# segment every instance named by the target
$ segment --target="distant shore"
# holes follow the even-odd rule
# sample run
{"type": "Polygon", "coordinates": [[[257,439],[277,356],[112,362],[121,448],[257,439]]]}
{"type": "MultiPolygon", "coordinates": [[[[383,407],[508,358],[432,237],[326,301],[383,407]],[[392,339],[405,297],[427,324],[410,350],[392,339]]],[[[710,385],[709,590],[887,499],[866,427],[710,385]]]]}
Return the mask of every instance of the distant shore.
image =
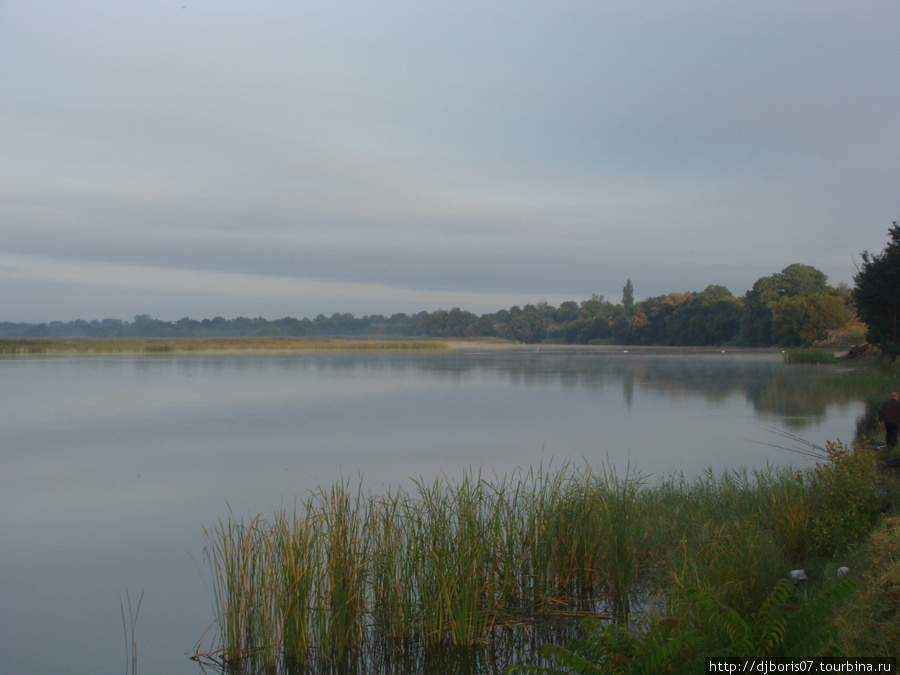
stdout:
{"type": "Polygon", "coordinates": [[[441,351],[449,348],[448,343],[439,340],[372,337],[348,338],[264,337],[154,338],[0,338],[0,355],[78,354],[143,353],[154,354],[184,352],[271,351],[333,350],[390,351],[441,351]]]}
{"type": "Polygon", "coordinates": [[[666,352],[733,353],[784,350],[734,347],[692,347],[607,345],[529,344],[493,339],[441,339],[422,337],[355,336],[309,337],[255,336],[250,337],[127,337],[97,338],[87,337],[57,338],[0,338],[0,355],[83,354],[110,354],[115,353],[146,354],[248,351],[342,351],[346,350],[381,351],[505,350],[527,352],[554,351],[581,351],[588,350],[630,353],[666,352]]]}

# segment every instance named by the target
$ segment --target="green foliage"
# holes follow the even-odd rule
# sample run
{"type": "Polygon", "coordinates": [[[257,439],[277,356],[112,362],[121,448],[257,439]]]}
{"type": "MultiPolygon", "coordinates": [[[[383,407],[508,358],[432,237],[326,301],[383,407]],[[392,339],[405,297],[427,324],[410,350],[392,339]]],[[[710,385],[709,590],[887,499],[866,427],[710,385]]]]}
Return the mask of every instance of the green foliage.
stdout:
{"type": "Polygon", "coordinates": [[[838,363],[833,350],[812,348],[794,348],[787,351],[785,355],[785,363],[791,365],[802,365],[831,364],[838,363]]]}
{"type": "Polygon", "coordinates": [[[604,488],[600,493],[603,505],[605,544],[601,559],[614,616],[624,624],[629,620],[632,595],[639,581],[646,538],[645,514],[640,501],[643,479],[628,472],[624,478],[618,478],[610,468],[605,473],[603,482],[604,488]]]}
{"type": "Polygon", "coordinates": [[[708,521],[702,524],[697,533],[682,545],[681,557],[672,573],[675,598],[682,600],[695,589],[705,594],[719,598],[729,606],[742,613],[749,612],[762,601],[774,581],[783,576],[787,565],[785,560],[776,554],[778,548],[771,534],[755,518],[735,516],[722,521],[708,521]]]}
{"type": "Polygon", "coordinates": [[[834,656],[837,631],[833,609],[847,600],[857,587],[855,582],[848,580],[826,589],[806,603],[789,602],[795,597],[795,589],[790,579],[780,579],[755,611],[744,614],[724,604],[719,598],[697,591],[692,591],[690,609],[694,619],[688,625],[701,630],[704,637],[698,644],[703,658],[731,656],[744,657],[789,657],[834,656]]]}
{"type": "Polygon", "coordinates": [[[634,291],[632,281],[628,279],[624,288],[623,289],[623,293],[622,304],[626,311],[630,312],[632,310],[634,303],[634,291]]]}
{"type": "Polygon", "coordinates": [[[781,480],[767,482],[768,491],[767,518],[765,524],[770,530],[775,540],[781,547],[788,560],[795,564],[799,564],[806,559],[809,549],[811,512],[807,491],[807,482],[803,474],[798,471],[782,476],[781,480]]]}
{"type": "MultiPolygon", "coordinates": [[[[247,524],[230,518],[208,533],[204,555],[211,568],[210,586],[217,627],[213,648],[201,656],[236,669],[281,667],[286,662],[310,667],[403,642],[414,650],[476,648],[506,640],[521,647],[523,631],[564,624],[568,636],[584,613],[604,612],[604,621],[587,622],[587,637],[576,646],[547,648],[564,672],[660,672],[713,655],[826,653],[834,631],[822,619],[836,591],[826,590],[825,600],[806,600],[807,588],[786,599],[783,578],[793,566],[813,570],[822,563],[808,557],[817,551],[828,559],[866,532],[878,507],[871,452],[833,444],[822,463],[802,473],[783,469],[705,475],[690,483],[673,477],[653,489],[629,468],[621,478],[609,466],[600,471],[566,465],[555,471],[536,470],[491,480],[470,472],[460,480],[415,481],[416,491],[365,497],[345,484],[315,491],[289,515],[279,510],[271,521],[255,515],[247,524]],[[653,606],[665,606],[666,619],[654,620],[653,606]],[[637,631],[633,622],[650,622],[637,631]]],[[[900,599],[900,573],[887,591],[900,599]]],[[[564,642],[562,630],[546,641],[564,642]]]]}
{"type": "Polygon", "coordinates": [[[829,328],[838,326],[846,322],[848,314],[846,305],[838,296],[825,293],[817,293],[809,295],[785,297],[772,304],[772,329],[774,342],[780,345],[807,345],[824,338],[829,328]]]}
{"type": "Polygon", "coordinates": [[[778,581],[754,611],[743,613],[727,605],[719,597],[697,589],[690,589],[685,598],[681,619],[664,618],[655,620],[647,631],[641,634],[628,627],[591,617],[583,622],[584,637],[565,646],[547,645],[542,651],[556,666],[519,665],[508,670],[512,674],[535,675],[593,674],[651,675],[659,673],[706,673],[706,659],[726,657],[789,657],[836,656],[837,628],[834,621],[834,609],[847,600],[858,586],[854,581],[846,581],[828,588],[807,603],[791,603],[796,591],[789,579],[778,581]]]}
{"type": "Polygon", "coordinates": [[[682,303],[675,308],[667,324],[667,343],[674,345],[704,346],[724,344],[735,340],[739,330],[743,306],[743,302],[733,296],[726,287],[712,285],[700,293],[692,294],[682,303]]]}
{"type": "Polygon", "coordinates": [[[811,543],[820,554],[828,555],[858,541],[870,527],[875,520],[882,504],[878,493],[879,477],[876,460],[873,451],[861,445],[847,446],[838,441],[826,443],[826,459],[816,464],[812,474],[809,495],[811,543]]]}
{"type": "Polygon", "coordinates": [[[897,656],[900,640],[900,517],[895,516],[882,520],[862,549],[861,559],[866,563],[860,572],[860,590],[841,611],[845,618],[839,633],[839,644],[845,653],[875,656],[897,656]]]}
{"type": "Polygon", "coordinates": [[[828,329],[844,323],[848,317],[848,305],[838,289],[828,288],[826,275],[813,267],[793,263],[779,273],[759,279],[746,295],[744,309],[740,324],[741,342],[752,345],[807,345],[822,338],[828,329]]]}
{"type": "Polygon", "coordinates": [[[497,335],[494,322],[489,315],[477,316],[470,312],[455,307],[450,310],[439,310],[429,313],[422,312],[419,316],[416,333],[433,337],[455,337],[462,338],[487,337],[497,335]]]}
{"type": "Polygon", "coordinates": [[[606,622],[596,617],[587,617],[582,624],[585,636],[565,647],[552,644],[545,645],[542,649],[542,654],[557,663],[559,667],[551,667],[520,665],[509,669],[509,674],[538,675],[553,675],[567,673],[586,675],[612,674],[616,675],[670,673],[682,672],[685,660],[689,656],[697,637],[694,632],[676,633],[677,624],[670,620],[656,621],[644,635],[636,635],[632,629],[617,623],[606,622]]]}
{"type": "Polygon", "coordinates": [[[862,253],[863,264],[854,278],[855,286],[853,293],[857,315],[867,326],[866,340],[894,359],[900,354],[900,224],[894,222],[888,233],[891,240],[880,254],[872,254],[867,251],[862,253]]]}

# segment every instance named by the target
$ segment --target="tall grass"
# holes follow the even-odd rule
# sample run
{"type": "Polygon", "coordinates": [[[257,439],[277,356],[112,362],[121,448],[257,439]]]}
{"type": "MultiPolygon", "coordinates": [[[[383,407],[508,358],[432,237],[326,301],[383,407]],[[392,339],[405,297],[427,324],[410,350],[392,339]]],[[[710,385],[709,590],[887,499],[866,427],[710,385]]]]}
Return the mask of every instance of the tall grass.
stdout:
{"type": "Polygon", "coordinates": [[[791,365],[804,365],[833,364],[838,362],[833,349],[811,348],[793,348],[786,351],[784,359],[785,363],[791,365]]]}
{"type": "MultiPolygon", "coordinates": [[[[496,643],[498,637],[546,622],[569,626],[580,616],[597,615],[628,626],[636,607],[646,613],[651,602],[676,607],[698,589],[743,613],[759,605],[786,571],[803,563],[821,537],[809,506],[822,501],[812,491],[831,487],[820,479],[821,467],[803,476],[786,469],[704,475],[692,482],[673,475],[652,486],[629,467],[621,476],[610,465],[597,470],[570,464],[488,477],[472,470],[455,480],[445,476],[374,496],[345,482],[313,492],[290,513],[280,509],[269,521],[257,515],[244,522],[231,517],[206,532],[206,552],[217,630],[213,643],[200,656],[237,672],[260,672],[287,663],[300,668],[347,663],[378,652],[393,660],[400,654],[452,650],[496,643]]],[[[850,452],[832,453],[833,472],[850,471],[861,461],[850,452]]],[[[854,490],[865,491],[862,482],[850,482],[854,490]]]]}

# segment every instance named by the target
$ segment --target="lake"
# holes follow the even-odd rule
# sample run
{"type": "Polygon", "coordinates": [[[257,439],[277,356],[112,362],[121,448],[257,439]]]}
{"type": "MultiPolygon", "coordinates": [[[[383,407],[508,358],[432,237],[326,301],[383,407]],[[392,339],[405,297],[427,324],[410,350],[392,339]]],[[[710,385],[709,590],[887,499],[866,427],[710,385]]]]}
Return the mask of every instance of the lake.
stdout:
{"type": "Polygon", "coordinates": [[[822,368],[784,365],[780,351],[696,350],[469,346],[436,353],[281,352],[19,357],[0,358],[2,490],[0,494],[3,552],[0,562],[0,659],[6,673],[83,675],[123,671],[127,667],[119,594],[143,599],[137,626],[138,669],[141,674],[195,675],[202,670],[189,656],[214,619],[204,581],[204,527],[214,527],[220,518],[265,515],[312,489],[347,478],[376,493],[421,476],[431,481],[442,472],[455,479],[469,468],[497,474],[568,461],[635,469],[652,483],[654,476],[679,471],[691,479],[710,467],[714,472],[771,465],[809,466],[810,460],[785,448],[798,445],[786,433],[820,445],[830,440],[852,441],[858,420],[865,415],[865,402],[819,386],[822,368]]]}

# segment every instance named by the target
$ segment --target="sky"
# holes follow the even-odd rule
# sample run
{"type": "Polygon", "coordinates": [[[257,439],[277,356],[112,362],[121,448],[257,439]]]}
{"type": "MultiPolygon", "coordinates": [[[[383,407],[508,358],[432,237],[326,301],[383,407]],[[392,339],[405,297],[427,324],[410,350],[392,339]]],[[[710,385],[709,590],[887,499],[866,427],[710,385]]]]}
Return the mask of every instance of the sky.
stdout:
{"type": "Polygon", "coordinates": [[[852,283],[861,252],[883,250],[891,222],[900,219],[900,7],[896,0],[553,0],[356,1],[352,0],[0,0],[0,321],[35,322],[151,316],[159,319],[391,314],[460,307],[479,314],[530,303],[588,299],[597,294],[619,303],[626,280],[632,279],[635,299],[724,285],[735,295],[795,262],[827,273],[830,284],[852,283]]]}

